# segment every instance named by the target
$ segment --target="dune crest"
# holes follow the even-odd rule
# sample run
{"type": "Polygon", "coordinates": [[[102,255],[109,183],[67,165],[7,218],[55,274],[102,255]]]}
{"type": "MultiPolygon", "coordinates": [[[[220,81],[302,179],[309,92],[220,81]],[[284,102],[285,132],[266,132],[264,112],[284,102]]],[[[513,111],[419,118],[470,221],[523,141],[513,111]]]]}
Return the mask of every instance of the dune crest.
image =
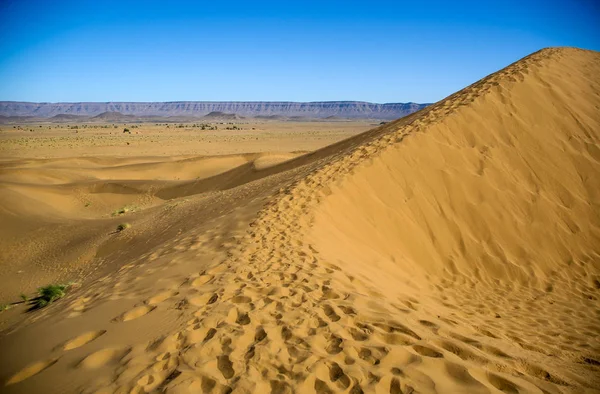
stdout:
{"type": "Polygon", "coordinates": [[[443,393],[589,393],[600,387],[600,334],[598,294],[600,286],[599,230],[600,156],[598,133],[600,129],[600,53],[568,48],[553,48],[539,51],[420,112],[310,154],[270,167],[263,177],[203,200],[205,210],[190,209],[187,216],[199,221],[195,227],[179,231],[172,238],[105,277],[46,310],[24,328],[0,338],[0,346],[12,361],[0,363],[0,379],[6,392],[30,392],[43,385],[56,392],[186,392],[443,393]],[[39,339],[49,325],[60,330],[49,338],[39,339]],[[32,349],[23,355],[17,344],[29,342],[32,349]]]}

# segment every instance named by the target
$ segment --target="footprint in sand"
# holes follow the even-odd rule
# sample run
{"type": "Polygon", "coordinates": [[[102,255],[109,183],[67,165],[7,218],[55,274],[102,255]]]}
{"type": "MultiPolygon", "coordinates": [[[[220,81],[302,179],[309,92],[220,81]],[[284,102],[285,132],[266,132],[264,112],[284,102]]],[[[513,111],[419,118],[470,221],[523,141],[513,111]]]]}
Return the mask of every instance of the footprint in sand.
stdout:
{"type": "Polygon", "coordinates": [[[80,316],[83,312],[85,312],[87,305],[92,299],[92,297],[81,297],[71,303],[70,308],[72,312],[68,315],[69,318],[74,317],[80,316]]]}
{"type": "Polygon", "coordinates": [[[333,335],[329,341],[328,346],[327,344],[326,350],[329,354],[334,355],[340,353],[343,349],[343,340],[337,336],[333,335]]]}
{"type": "Polygon", "coordinates": [[[218,298],[218,294],[207,293],[202,295],[194,297],[189,298],[188,301],[191,305],[198,306],[202,306],[216,302],[218,298]]]}
{"type": "Polygon", "coordinates": [[[58,358],[37,362],[26,367],[18,372],[14,375],[6,382],[6,386],[14,384],[22,381],[39,373],[48,368],[57,362],[58,358]]]}
{"type": "Polygon", "coordinates": [[[154,383],[155,379],[153,375],[145,375],[137,381],[137,384],[142,387],[150,385],[153,383],[154,383]]]}
{"type": "Polygon", "coordinates": [[[413,349],[418,353],[423,356],[434,358],[442,358],[443,354],[429,347],[425,346],[417,345],[413,345],[413,349]]]}
{"type": "Polygon", "coordinates": [[[92,341],[106,333],[106,330],[102,330],[98,331],[93,331],[87,332],[76,337],[66,342],[63,347],[65,351],[74,349],[82,346],[92,341]]]}
{"type": "Polygon", "coordinates": [[[330,305],[325,305],[323,308],[323,310],[325,314],[332,322],[336,322],[340,320],[340,317],[330,305]]]}
{"type": "Polygon", "coordinates": [[[107,348],[96,352],[89,355],[80,362],[79,367],[87,369],[96,369],[104,366],[113,362],[121,360],[130,350],[129,348],[107,348]]]}
{"type": "Polygon", "coordinates": [[[236,304],[244,303],[248,303],[252,302],[252,299],[250,297],[238,295],[239,296],[234,296],[230,301],[236,304]]]}
{"type": "Polygon", "coordinates": [[[149,305],[155,305],[160,303],[166,300],[179,294],[179,293],[175,291],[170,290],[168,291],[164,291],[157,294],[147,300],[146,303],[149,305]]]}
{"type": "Polygon", "coordinates": [[[215,276],[211,275],[202,275],[197,278],[194,279],[191,284],[194,287],[198,287],[203,285],[209,282],[215,276]]]}
{"type": "Polygon", "coordinates": [[[118,317],[112,320],[115,322],[124,322],[136,319],[145,315],[149,313],[154,310],[156,306],[141,305],[130,310],[124,313],[118,317]]]}
{"type": "Polygon", "coordinates": [[[218,356],[217,361],[217,365],[219,370],[222,374],[225,379],[229,379],[233,377],[235,373],[232,363],[227,355],[222,355],[224,356],[218,356]]]}
{"type": "Polygon", "coordinates": [[[505,393],[513,393],[517,394],[517,393],[521,392],[518,386],[512,382],[504,378],[494,374],[488,373],[487,377],[489,382],[496,388],[501,391],[505,393]]]}
{"type": "Polygon", "coordinates": [[[424,326],[430,328],[435,334],[439,329],[439,325],[427,320],[419,320],[419,323],[424,326]]]}

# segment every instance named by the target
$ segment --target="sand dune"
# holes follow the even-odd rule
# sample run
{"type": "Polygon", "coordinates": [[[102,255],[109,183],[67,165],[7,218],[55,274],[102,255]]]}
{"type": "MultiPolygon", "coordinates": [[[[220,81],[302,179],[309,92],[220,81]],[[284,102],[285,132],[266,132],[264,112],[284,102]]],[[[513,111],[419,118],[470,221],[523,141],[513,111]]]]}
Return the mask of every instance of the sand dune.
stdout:
{"type": "MultiPolygon", "coordinates": [[[[110,166],[88,163],[79,170],[43,171],[57,163],[17,163],[0,174],[8,208],[30,194],[21,180],[38,183],[39,192],[59,194],[63,177],[93,184],[92,178],[131,175],[132,182],[119,186],[149,196],[148,209],[134,218],[131,230],[105,236],[104,249],[96,252],[98,276],[48,308],[10,322],[1,338],[0,379],[4,392],[148,392],[469,393],[597,393],[600,386],[600,197],[600,53],[568,48],[549,48],[531,55],[420,112],[306,155],[240,156],[215,159],[198,181],[189,179],[196,174],[194,157],[151,164],[137,161],[110,166]],[[159,167],[185,180],[155,179],[151,173],[159,167]]],[[[97,218],[88,236],[113,227],[122,218],[97,218]]],[[[40,209],[39,215],[67,217],[63,201],[40,209]]],[[[53,199],[43,193],[40,203],[53,199]]]]}
{"type": "Polygon", "coordinates": [[[297,157],[301,153],[259,153],[255,154],[178,158],[152,157],[44,159],[22,159],[2,163],[0,171],[0,231],[1,260],[6,265],[5,276],[21,271],[28,274],[12,277],[0,291],[0,296],[6,300],[31,287],[32,281],[39,286],[48,281],[74,276],[74,268],[86,270],[86,266],[111,238],[117,225],[125,221],[139,221],[150,222],[163,211],[177,204],[168,201],[181,197],[217,192],[245,183],[252,177],[259,177],[273,166],[297,157]],[[47,275],[27,275],[41,269],[47,275]]]}

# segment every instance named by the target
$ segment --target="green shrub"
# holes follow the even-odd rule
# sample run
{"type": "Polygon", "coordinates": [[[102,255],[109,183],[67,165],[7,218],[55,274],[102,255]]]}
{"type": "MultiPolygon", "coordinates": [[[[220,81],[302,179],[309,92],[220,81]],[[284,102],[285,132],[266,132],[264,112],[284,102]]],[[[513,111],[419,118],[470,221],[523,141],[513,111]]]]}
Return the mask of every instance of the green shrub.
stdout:
{"type": "Polygon", "coordinates": [[[65,296],[69,285],[63,284],[52,284],[38,289],[38,296],[31,300],[31,309],[38,309],[42,308],[59,299],[65,296]]]}
{"type": "Polygon", "coordinates": [[[117,232],[121,232],[125,230],[126,229],[130,228],[132,226],[128,223],[122,223],[117,226],[117,232]]]}
{"type": "Polygon", "coordinates": [[[128,205],[130,206],[125,206],[119,209],[114,211],[112,214],[112,216],[118,216],[123,215],[130,212],[135,212],[138,208],[137,206],[133,205],[128,205]]]}

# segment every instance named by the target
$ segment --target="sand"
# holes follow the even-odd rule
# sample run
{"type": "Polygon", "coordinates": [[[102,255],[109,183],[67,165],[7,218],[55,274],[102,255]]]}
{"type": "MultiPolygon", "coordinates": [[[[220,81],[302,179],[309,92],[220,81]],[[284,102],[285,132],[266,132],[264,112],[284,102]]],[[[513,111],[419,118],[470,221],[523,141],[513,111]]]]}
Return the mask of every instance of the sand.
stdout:
{"type": "MultiPolygon", "coordinates": [[[[10,225],[37,239],[9,248],[13,256],[29,253],[49,254],[49,245],[61,239],[60,251],[79,258],[78,245],[95,238],[94,254],[77,266],[81,283],[61,300],[44,309],[25,314],[21,305],[2,313],[0,379],[3,393],[125,392],[354,393],[593,393],[600,387],[600,176],[600,53],[570,48],[549,48],[529,56],[416,114],[303,155],[286,152],[195,158],[164,157],[151,163],[133,157],[118,165],[87,159],[59,171],[60,158],[44,162],[32,160],[2,167],[2,206],[5,217],[14,215],[10,225]],[[77,193],[88,198],[105,193],[87,208],[113,198],[116,203],[129,194],[148,197],[138,209],[102,218],[99,211],[83,218],[85,208],[67,208],[77,193]],[[151,179],[156,174],[177,173],[186,180],[151,179]],[[132,226],[121,232],[110,231],[125,218],[132,226]],[[77,192],[64,179],[80,177],[77,192]],[[199,170],[198,180],[188,179],[199,170]]],[[[0,277],[6,287],[20,275],[11,271],[0,277]]],[[[2,235],[11,233],[3,220],[2,235]]],[[[25,273],[33,281],[41,273],[25,273]]],[[[3,254],[3,268],[12,265],[3,254]]]]}
{"type": "Polygon", "coordinates": [[[305,152],[314,150],[376,127],[380,122],[363,120],[315,121],[260,121],[229,122],[215,121],[211,123],[150,123],[124,124],[120,123],[100,124],[95,123],[81,124],[58,124],[54,123],[23,125],[0,125],[0,159],[45,158],[69,159],[79,157],[169,157],[173,158],[258,153],[287,152],[305,152]],[[124,133],[124,128],[130,131],[124,133]]]}
{"type": "Polygon", "coordinates": [[[120,223],[134,221],[138,232],[142,223],[149,223],[163,216],[190,196],[217,193],[262,176],[272,166],[372,128],[372,122],[358,121],[332,122],[276,122],[225,124],[213,123],[220,130],[202,130],[192,124],[178,125],[133,124],[119,125],[86,124],[74,125],[59,124],[3,126],[0,130],[0,246],[1,271],[0,304],[14,302],[20,293],[31,294],[38,287],[52,282],[91,279],[101,273],[95,267],[102,266],[102,271],[111,271],[113,262],[120,267],[122,261],[106,256],[117,250],[113,232],[120,223]],[[128,128],[133,134],[123,133],[122,128],[128,128]],[[242,130],[225,130],[234,126],[242,130]]]}

